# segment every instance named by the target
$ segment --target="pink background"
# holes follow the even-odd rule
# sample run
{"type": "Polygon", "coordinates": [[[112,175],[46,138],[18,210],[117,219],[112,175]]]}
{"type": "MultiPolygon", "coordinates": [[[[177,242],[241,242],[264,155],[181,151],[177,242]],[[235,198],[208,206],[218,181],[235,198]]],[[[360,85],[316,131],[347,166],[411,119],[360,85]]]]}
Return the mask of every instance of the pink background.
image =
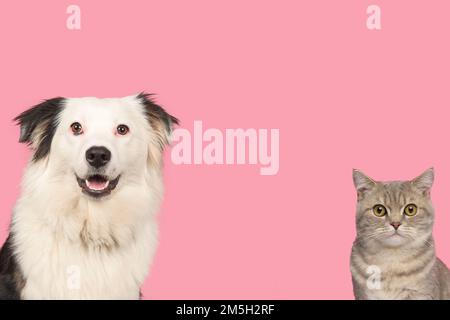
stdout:
{"type": "Polygon", "coordinates": [[[0,126],[2,130],[0,168],[2,196],[0,206],[0,241],[4,240],[21,177],[29,152],[17,142],[19,131],[10,120],[21,111],[43,99],[58,96],[124,96],[143,90],[158,93],[157,100],[182,121],[182,126],[191,129],[194,120],[202,120],[205,128],[280,128],[280,170],[277,176],[261,176],[257,166],[174,166],[166,156],[166,196],[160,217],[161,233],[159,251],[143,290],[145,298],[213,299],[218,298],[349,299],[353,298],[349,268],[349,254],[354,235],[355,194],[350,171],[356,166],[377,179],[405,179],[414,177],[430,166],[435,166],[437,176],[433,194],[437,214],[435,232],[438,254],[450,265],[450,155],[448,151],[450,90],[449,1],[316,1],[216,1],[202,0],[180,1],[2,1],[0,9],[0,84],[1,89],[0,126]],[[366,7],[374,2],[382,8],[382,31],[369,31],[366,27],[366,7]],[[66,28],[66,7],[74,2],[82,9],[82,31],[71,31],[66,28]]]}

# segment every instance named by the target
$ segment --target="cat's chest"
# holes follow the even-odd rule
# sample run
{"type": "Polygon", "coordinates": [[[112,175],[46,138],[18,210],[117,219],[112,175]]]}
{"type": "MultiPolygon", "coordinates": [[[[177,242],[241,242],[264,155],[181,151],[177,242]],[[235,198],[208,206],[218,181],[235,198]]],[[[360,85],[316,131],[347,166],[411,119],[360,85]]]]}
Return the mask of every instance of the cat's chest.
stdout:
{"type": "Polygon", "coordinates": [[[378,290],[366,290],[366,295],[365,299],[372,300],[431,300],[435,298],[436,293],[431,290],[427,288],[399,288],[393,287],[395,288],[386,288],[378,290]]]}
{"type": "Polygon", "coordinates": [[[429,282],[430,270],[426,265],[433,265],[426,260],[417,259],[413,261],[394,255],[386,255],[382,254],[374,255],[368,255],[354,254],[352,258],[352,269],[353,279],[358,289],[360,298],[375,300],[418,299],[429,299],[436,295],[435,288],[429,282]]]}

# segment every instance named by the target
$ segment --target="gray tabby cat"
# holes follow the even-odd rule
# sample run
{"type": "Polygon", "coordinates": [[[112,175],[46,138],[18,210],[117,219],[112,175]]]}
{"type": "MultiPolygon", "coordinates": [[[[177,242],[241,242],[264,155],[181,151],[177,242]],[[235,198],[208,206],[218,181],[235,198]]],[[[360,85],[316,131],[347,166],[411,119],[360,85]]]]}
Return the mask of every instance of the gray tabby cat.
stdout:
{"type": "Polygon", "coordinates": [[[443,262],[436,257],[432,232],[434,220],[434,211],[430,197],[430,192],[434,179],[434,172],[431,168],[418,177],[410,181],[380,182],[375,181],[357,170],[353,170],[353,179],[357,192],[357,204],[356,221],[357,235],[353,245],[351,257],[351,269],[355,299],[450,299],[450,272],[443,262]]]}

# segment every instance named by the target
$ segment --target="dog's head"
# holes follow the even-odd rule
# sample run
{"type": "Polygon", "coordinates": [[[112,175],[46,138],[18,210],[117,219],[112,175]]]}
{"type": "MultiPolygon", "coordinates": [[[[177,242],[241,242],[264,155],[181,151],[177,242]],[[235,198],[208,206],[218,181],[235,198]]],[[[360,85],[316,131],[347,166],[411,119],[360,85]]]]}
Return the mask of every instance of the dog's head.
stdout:
{"type": "Polygon", "coordinates": [[[32,162],[46,161],[53,171],[53,175],[71,179],[78,184],[84,194],[99,199],[109,194],[124,181],[128,183],[139,183],[150,169],[160,167],[163,148],[169,143],[172,126],[178,123],[178,120],[152,101],[147,93],[121,98],[100,99],[96,98],[56,98],[44,101],[19,115],[15,120],[21,125],[20,142],[29,144],[34,152],[32,162]]]}

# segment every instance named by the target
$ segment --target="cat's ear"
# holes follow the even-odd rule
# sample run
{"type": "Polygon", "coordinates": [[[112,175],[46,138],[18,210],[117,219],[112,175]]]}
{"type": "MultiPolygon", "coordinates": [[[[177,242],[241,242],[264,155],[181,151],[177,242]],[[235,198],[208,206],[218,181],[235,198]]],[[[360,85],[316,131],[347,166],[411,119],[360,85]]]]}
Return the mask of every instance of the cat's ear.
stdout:
{"type": "Polygon", "coordinates": [[[376,186],[376,182],[362,172],[356,169],[353,169],[353,182],[355,187],[357,191],[358,199],[359,200],[363,198],[364,194],[372,189],[376,186]]]}
{"type": "Polygon", "coordinates": [[[434,180],[434,168],[430,168],[424,172],[419,176],[412,180],[411,182],[419,191],[423,192],[424,195],[429,196],[430,194],[431,188],[433,184],[434,180]]]}

